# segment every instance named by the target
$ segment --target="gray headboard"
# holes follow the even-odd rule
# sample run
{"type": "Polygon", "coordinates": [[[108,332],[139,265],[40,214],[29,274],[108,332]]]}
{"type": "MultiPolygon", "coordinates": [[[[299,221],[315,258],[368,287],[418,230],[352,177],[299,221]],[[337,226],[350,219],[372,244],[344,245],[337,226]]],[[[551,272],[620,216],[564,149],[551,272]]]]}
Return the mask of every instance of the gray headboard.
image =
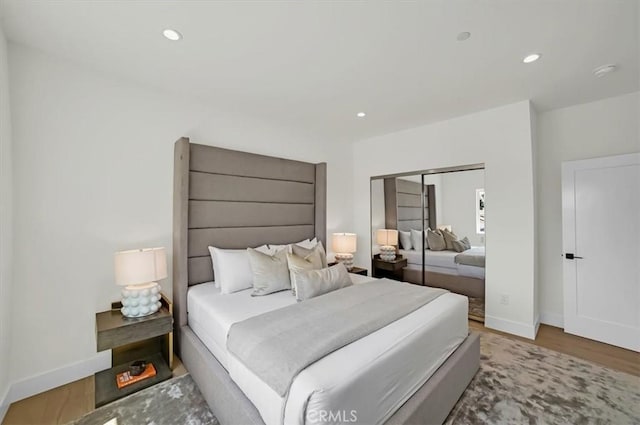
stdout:
{"type": "Polygon", "coordinates": [[[411,229],[421,230],[423,217],[424,217],[424,229],[436,227],[435,190],[435,185],[425,185],[424,190],[424,216],[422,209],[422,189],[420,183],[406,180],[399,178],[384,178],[384,185],[385,207],[385,222],[386,228],[407,231],[411,229]]]}
{"type": "Polygon", "coordinates": [[[186,299],[188,286],[214,280],[212,264],[208,249],[208,245],[231,249],[254,247],[267,243],[282,244],[317,237],[326,247],[326,163],[315,164],[266,156],[191,143],[186,137],[175,142],[174,173],[173,270],[173,292],[176,328],[187,325],[186,299]]]}

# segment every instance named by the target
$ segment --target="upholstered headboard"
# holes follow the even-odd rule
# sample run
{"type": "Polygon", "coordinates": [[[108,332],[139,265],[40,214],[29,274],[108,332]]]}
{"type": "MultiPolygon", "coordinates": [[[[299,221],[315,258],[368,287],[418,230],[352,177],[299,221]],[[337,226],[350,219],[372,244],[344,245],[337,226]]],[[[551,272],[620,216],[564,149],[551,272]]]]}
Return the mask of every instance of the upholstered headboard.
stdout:
{"type": "Polygon", "coordinates": [[[421,183],[406,180],[399,178],[384,178],[384,184],[385,206],[385,222],[386,228],[407,231],[411,229],[421,230],[423,217],[424,219],[424,229],[436,227],[435,190],[435,185],[425,185],[424,190],[424,214],[423,212],[422,193],[421,183]]]}
{"type": "Polygon", "coordinates": [[[326,163],[315,164],[266,156],[191,143],[186,137],[175,142],[174,173],[173,271],[173,293],[176,322],[178,328],[187,324],[186,299],[188,286],[214,280],[212,264],[208,249],[208,245],[231,249],[240,249],[257,246],[268,243],[283,244],[315,237],[326,245],[326,163]]]}

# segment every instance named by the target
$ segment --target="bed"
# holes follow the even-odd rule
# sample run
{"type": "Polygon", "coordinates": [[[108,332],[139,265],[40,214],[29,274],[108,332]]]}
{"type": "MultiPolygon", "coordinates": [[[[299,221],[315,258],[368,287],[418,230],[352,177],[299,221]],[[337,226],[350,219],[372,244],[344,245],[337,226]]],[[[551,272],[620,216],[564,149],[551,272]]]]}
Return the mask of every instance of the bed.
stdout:
{"type": "Polygon", "coordinates": [[[194,144],[184,137],[175,144],[173,293],[176,350],[221,424],[327,423],[319,418],[309,418],[309,408],[337,410],[356,408],[361,412],[358,423],[442,423],[479,367],[479,338],[477,334],[468,334],[465,298],[454,294],[446,294],[403,318],[330,354],[308,367],[296,377],[286,399],[271,394],[261,381],[225,350],[225,338],[230,326],[262,312],[283,308],[295,301],[289,291],[253,298],[242,292],[222,296],[212,283],[214,277],[207,246],[214,245],[223,248],[243,248],[267,243],[280,244],[314,237],[324,242],[326,235],[326,165],[305,163],[194,144]]]}
{"type": "MultiPolygon", "coordinates": [[[[485,267],[473,264],[464,264],[465,260],[459,261],[460,253],[448,250],[440,251],[433,251],[427,248],[424,252],[424,285],[439,287],[475,298],[485,298],[485,267]]],[[[408,250],[400,249],[398,253],[407,259],[407,265],[402,272],[404,280],[414,283],[422,284],[423,256],[421,250],[408,250]]],[[[476,256],[484,257],[484,247],[472,247],[469,252],[476,256]]]]}

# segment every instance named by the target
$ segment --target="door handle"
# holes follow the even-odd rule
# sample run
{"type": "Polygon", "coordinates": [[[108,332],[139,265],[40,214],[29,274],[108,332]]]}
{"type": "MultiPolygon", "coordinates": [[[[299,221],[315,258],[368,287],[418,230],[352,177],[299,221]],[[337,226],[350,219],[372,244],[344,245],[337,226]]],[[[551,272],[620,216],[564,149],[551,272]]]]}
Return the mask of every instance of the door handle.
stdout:
{"type": "Polygon", "coordinates": [[[565,253],[565,258],[570,260],[577,259],[583,259],[583,257],[577,256],[572,253],[565,253]]]}

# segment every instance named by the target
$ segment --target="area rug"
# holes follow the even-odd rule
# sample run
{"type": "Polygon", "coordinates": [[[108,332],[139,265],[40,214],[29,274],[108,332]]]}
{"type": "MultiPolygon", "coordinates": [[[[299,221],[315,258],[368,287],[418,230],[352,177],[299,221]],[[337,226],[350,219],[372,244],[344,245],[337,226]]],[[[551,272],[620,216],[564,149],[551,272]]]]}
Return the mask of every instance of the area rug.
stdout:
{"type": "Polygon", "coordinates": [[[70,424],[77,425],[102,425],[115,417],[119,425],[218,425],[218,421],[212,413],[190,375],[184,375],[156,385],[104,406],[89,413],[70,424]]]}
{"type": "Polygon", "coordinates": [[[574,357],[483,331],[481,335],[481,362],[480,369],[446,421],[446,425],[471,424],[608,424],[623,425],[640,424],[640,378],[600,366],[574,357]]]}
{"type": "MultiPolygon", "coordinates": [[[[640,378],[527,343],[490,333],[481,332],[481,362],[480,369],[446,420],[446,425],[515,424],[563,425],[568,424],[608,424],[623,425],[640,424],[640,378]]],[[[117,416],[119,425],[163,425],[186,424],[194,425],[219,424],[189,375],[185,375],[165,382],[98,409],[75,421],[73,425],[100,425],[117,416]]]]}

